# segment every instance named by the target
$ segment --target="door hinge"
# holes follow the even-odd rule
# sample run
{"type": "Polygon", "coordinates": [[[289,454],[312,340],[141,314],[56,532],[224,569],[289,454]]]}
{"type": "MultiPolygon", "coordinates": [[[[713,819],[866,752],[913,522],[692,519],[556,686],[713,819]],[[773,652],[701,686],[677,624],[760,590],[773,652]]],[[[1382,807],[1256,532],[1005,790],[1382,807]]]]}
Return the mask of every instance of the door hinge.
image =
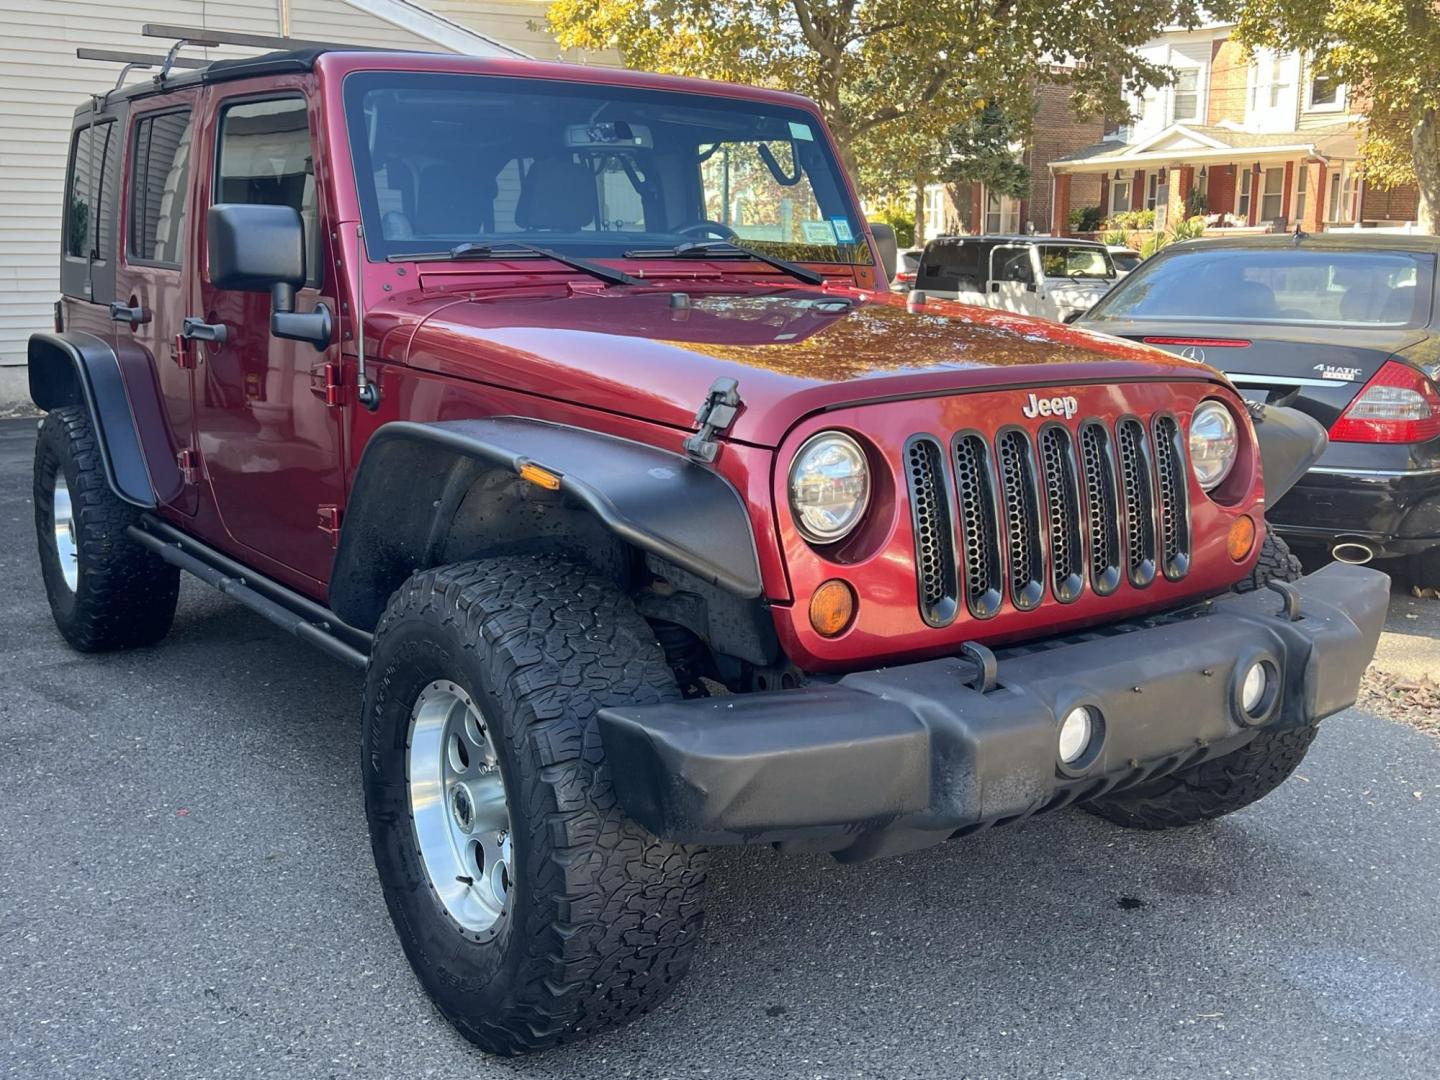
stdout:
{"type": "Polygon", "coordinates": [[[715,461],[720,445],[714,436],[728,429],[738,413],[742,400],[738,392],[738,381],[732,377],[720,377],[715,380],[695,417],[695,423],[699,429],[697,433],[686,438],[683,444],[686,452],[706,463],[715,461]]]}
{"type": "Polygon", "coordinates": [[[196,365],[191,340],[184,335],[176,333],[171,345],[171,358],[181,369],[193,369],[196,365]]]}
{"type": "Polygon", "coordinates": [[[192,485],[197,481],[199,461],[197,450],[191,448],[187,448],[178,452],[176,456],[177,467],[185,485],[192,485]]]}
{"type": "Polygon", "coordinates": [[[338,546],[342,513],[338,506],[331,504],[322,504],[317,508],[318,522],[319,529],[330,537],[332,547],[338,546]]]}
{"type": "Polygon", "coordinates": [[[322,400],[327,407],[337,407],[343,404],[343,386],[340,365],[334,362],[327,362],[311,369],[311,392],[322,400]]]}

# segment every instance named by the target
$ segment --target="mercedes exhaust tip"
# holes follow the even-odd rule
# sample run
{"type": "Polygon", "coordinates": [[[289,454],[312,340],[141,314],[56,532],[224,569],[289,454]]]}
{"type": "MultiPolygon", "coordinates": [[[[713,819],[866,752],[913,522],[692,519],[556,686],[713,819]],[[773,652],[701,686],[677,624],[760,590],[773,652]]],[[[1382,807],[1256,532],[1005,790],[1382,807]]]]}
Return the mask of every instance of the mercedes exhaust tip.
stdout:
{"type": "Polygon", "coordinates": [[[1336,561],[1351,565],[1363,565],[1368,563],[1375,557],[1376,551],[1367,543],[1356,541],[1342,541],[1332,546],[1331,555],[1336,561]]]}

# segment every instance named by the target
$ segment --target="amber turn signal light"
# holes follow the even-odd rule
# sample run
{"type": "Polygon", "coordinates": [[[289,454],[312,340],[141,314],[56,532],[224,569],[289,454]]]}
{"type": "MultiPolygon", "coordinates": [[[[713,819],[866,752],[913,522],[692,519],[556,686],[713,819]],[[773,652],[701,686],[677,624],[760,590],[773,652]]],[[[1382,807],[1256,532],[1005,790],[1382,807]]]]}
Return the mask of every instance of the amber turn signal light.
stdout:
{"type": "Polygon", "coordinates": [[[559,490],[561,485],[560,478],[553,473],[535,464],[527,462],[519,467],[519,476],[523,479],[542,488],[553,491],[559,490]]]}
{"type": "Polygon", "coordinates": [[[845,581],[833,579],[822,584],[812,596],[809,609],[811,623],[816,632],[825,637],[837,636],[850,626],[854,616],[857,601],[853,590],[845,581]]]}
{"type": "Polygon", "coordinates": [[[1256,527],[1252,517],[1243,514],[1233,522],[1229,531],[1227,544],[1229,555],[1233,561],[1239,562],[1247,558],[1253,549],[1256,537],[1256,527]]]}

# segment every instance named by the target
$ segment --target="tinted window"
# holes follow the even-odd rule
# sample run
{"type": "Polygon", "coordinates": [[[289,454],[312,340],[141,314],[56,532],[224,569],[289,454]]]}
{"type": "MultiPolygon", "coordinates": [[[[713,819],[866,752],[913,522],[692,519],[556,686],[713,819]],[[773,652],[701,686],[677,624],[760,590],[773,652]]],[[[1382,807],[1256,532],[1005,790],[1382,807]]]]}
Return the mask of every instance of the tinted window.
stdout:
{"type": "Polygon", "coordinates": [[[108,194],[103,188],[110,174],[114,123],[106,123],[80,129],[73,139],[67,192],[64,231],[64,252],[69,257],[106,261],[113,244],[113,225],[108,194]]]}
{"type": "Polygon", "coordinates": [[[316,190],[306,102],[298,97],[275,100],[255,101],[230,106],[222,112],[214,202],[291,206],[299,213],[306,230],[306,261],[311,285],[318,280],[316,190]]]}
{"type": "Polygon", "coordinates": [[[185,110],[141,118],[136,124],[130,187],[129,250],[132,257],[177,267],[180,263],[190,144],[190,111],[185,110]]]}
{"type": "Polygon", "coordinates": [[[1103,299],[1087,316],[1087,321],[1166,319],[1235,320],[1404,326],[1419,325],[1428,319],[1434,276],[1434,255],[1394,251],[1332,251],[1309,249],[1271,249],[1251,250],[1201,247],[1146,262],[1103,299]]]}
{"type": "Polygon", "coordinates": [[[988,269],[988,246],[957,239],[933,241],[925,248],[916,280],[916,289],[961,292],[983,292],[988,269]]]}

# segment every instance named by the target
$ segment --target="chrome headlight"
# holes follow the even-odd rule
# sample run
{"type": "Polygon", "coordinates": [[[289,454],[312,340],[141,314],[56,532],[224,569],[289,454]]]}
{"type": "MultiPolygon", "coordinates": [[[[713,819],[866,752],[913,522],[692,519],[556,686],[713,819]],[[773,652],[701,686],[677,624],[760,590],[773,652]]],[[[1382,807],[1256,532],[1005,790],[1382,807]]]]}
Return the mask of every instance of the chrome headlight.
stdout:
{"type": "Polygon", "coordinates": [[[1222,482],[1233,468],[1238,452],[1239,439],[1234,416],[1226,406],[1216,401],[1205,401],[1198,406],[1192,416],[1189,434],[1189,452],[1193,471],[1202,489],[1210,491],[1222,482]]]}
{"type": "Polygon", "coordinates": [[[867,508],[870,492],[869,470],[865,453],[854,439],[842,433],[831,431],[812,436],[797,452],[789,472],[789,497],[797,526],[805,537],[815,543],[828,544],[842,539],[857,526],[867,508]]]}

